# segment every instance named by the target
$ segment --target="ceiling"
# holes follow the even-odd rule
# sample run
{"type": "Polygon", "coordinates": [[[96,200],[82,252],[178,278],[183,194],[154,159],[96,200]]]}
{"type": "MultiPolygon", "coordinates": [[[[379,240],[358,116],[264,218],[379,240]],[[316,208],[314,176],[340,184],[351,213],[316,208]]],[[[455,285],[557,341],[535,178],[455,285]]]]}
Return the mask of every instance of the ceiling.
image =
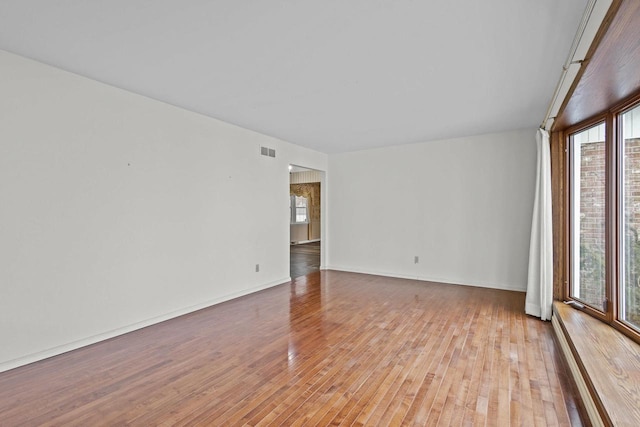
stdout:
{"type": "Polygon", "coordinates": [[[588,0],[420,0],[352,0],[348,1],[222,0],[0,0],[0,48],[121,88],[326,153],[333,153],[538,126],[544,117],[588,0]]]}

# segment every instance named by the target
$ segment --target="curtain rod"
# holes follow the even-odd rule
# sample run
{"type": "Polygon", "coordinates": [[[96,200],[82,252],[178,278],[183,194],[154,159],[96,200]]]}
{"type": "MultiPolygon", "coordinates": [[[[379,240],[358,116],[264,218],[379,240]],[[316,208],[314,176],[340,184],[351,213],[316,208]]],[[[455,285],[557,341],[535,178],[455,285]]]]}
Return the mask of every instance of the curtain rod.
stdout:
{"type": "MultiPolygon", "coordinates": [[[[540,126],[541,129],[546,129],[546,125],[549,120],[556,117],[551,117],[552,110],[557,102],[559,96],[569,69],[570,65],[582,65],[584,58],[576,59],[574,57],[581,41],[588,23],[591,18],[597,0],[589,0],[584,12],[579,26],[572,43],[567,59],[564,64],[560,78],[556,86],[555,91],[547,110],[545,117],[540,126]]],[[[566,92],[563,96],[566,96],[566,92]]]]}

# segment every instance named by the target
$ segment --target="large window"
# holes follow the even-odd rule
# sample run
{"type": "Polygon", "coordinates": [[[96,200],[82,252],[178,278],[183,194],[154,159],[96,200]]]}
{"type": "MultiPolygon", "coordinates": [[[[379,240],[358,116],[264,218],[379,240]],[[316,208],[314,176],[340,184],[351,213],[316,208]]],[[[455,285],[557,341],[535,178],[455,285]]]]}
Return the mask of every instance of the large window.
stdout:
{"type": "Polygon", "coordinates": [[[572,173],[571,186],[571,225],[572,235],[571,284],[570,293],[571,297],[589,305],[596,310],[604,312],[606,296],[605,273],[605,243],[606,239],[605,232],[605,182],[606,178],[605,141],[605,123],[601,123],[573,134],[570,138],[571,166],[572,173]]]}
{"type": "Polygon", "coordinates": [[[640,330],[640,190],[640,105],[621,114],[621,135],[622,153],[620,165],[622,180],[620,203],[622,239],[620,241],[622,246],[620,251],[622,259],[620,267],[620,274],[622,279],[620,282],[618,311],[619,319],[631,327],[640,330]]]}
{"type": "Polygon", "coordinates": [[[569,276],[565,296],[582,304],[587,312],[612,324],[640,341],[640,103],[604,115],[601,121],[574,128],[568,132],[569,186],[569,276]]]}

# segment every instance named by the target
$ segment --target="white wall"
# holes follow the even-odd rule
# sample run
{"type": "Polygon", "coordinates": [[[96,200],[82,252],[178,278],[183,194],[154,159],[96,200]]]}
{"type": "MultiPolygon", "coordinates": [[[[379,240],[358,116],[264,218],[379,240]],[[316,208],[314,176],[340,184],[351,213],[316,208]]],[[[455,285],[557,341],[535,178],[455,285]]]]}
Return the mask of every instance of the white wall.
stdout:
{"type": "Polygon", "coordinates": [[[5,370],[236,296],[288,280],[289,217],[288,196],[290,162],[326,171],[328,156],[80,77],[0,50],[0,371],[5,370]],[[258,155],[260,144],[277,149],[276,159],[258,155]],[[260,273],[253,271],[259,262],[260,273]]]}
{"type": "Polygon", "coordinates": [[[328,268],[451,283],[519,290],[526,290],[529,242],[532,212],[536,158],[535,129],[377,149],[329,156],[329,169],[332,185],[329,194],[329,216],[330,220],[328,268]],[[414,256],[419,256],[419,263],[414,265],[414,256]]]}

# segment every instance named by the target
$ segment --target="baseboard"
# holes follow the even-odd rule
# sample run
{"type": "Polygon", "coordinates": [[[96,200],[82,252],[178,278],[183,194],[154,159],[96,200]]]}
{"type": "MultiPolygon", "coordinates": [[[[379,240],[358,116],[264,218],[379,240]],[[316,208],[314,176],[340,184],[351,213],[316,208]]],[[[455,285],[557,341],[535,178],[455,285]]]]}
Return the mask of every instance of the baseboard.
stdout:
{"type": "Polygon", "coordinates": [[[589,390],[571,350],[563,329],[559,322],[555,313],[553,313],[551,321],[555,334],[560,344],[561,349],[565,359],[566,360],[581,397],[589,419],[594,427],[604,426],[604,424],[589,390]]]}
{"type": "Polygon", "coordinates": [[[431,277],[420,275],[409,275],[373,270],[366,270],[355,268],[331,265],[324,268],[327,270],[332,270],[357,273],[374,275],[379,276],[406,279],[456,285],[478,287],[502,290],[522,292],[526,292],[526,288],[505,286],[493,283],[474,282],[472,283],[459,282],[444,278],[431,277]]]}
{"type": "Polygon", "coordinates": [[[290,245],[294,245],[305,244],[310,243],[319,242],[322,240],[318,238],[318,239],[305,240],[303,241],[290,242],[290,245]]]}
{"type": "Polygon", "coordinates": [[[203,309],[227,301],[272,287],[289,282],[292,278],[288,277],[283,279],[267,283],[241,291],[225,295],[221,297],[188,307],[180,309],[116,329],[52,348],[0,363],[0,372],[6,371],[68,352],[112,338],[168,320],[203,309]]]}

